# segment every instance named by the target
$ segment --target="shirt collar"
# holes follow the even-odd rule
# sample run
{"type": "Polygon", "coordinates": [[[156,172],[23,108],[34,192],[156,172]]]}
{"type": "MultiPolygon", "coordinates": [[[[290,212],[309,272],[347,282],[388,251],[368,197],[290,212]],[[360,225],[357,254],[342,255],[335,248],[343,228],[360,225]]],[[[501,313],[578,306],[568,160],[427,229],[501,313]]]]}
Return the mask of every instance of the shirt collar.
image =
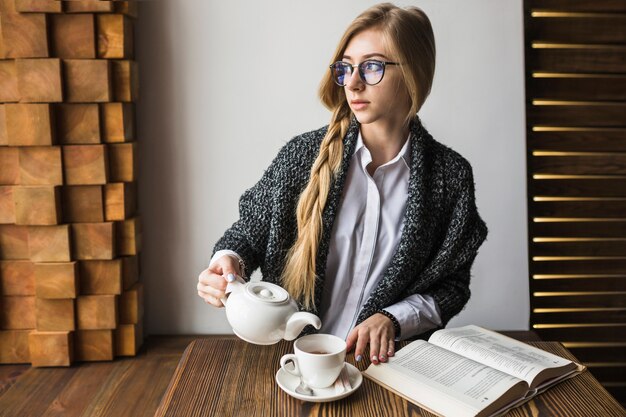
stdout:
{"type": "MultiPolygon", "coordinates": [[[[393,164],[400,159],[404,162],[405,166],[410,169],[410,153],[409,153],[411,138],[411,134],[410,132],[403,146],[400,150],[396,156],[386,163],[381,166],[385,166],[393,164]]],[[[360,129],[359,128],[357,139],[357,141],[353,155],[362,154],[363,156],[362,160],[364,167],[371,162],[372,158],[369,149],[368,150],[363,141],[360,129]]]]}

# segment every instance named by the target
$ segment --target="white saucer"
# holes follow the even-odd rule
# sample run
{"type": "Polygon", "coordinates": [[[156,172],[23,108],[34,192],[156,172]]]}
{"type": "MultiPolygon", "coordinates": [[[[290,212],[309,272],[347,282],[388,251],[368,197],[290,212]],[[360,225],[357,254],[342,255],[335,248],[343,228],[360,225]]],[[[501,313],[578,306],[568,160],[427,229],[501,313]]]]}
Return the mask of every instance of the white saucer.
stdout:
{"type": "MultiPolygon", "coordinates": [[[[346,362],[344,366],[347,368],[348,376],[350,381],[351,389],[338,394],[335,391],[334,386],[319,389],[313,388],[315,396],[312,396],[296,393],[295,388],[300,384],[300,378],[289,373],[280,368],[277,373],[275,380],[282,390],[291,396],[304,401],[315,402],[326,402],[338,400],[349,396],[359,388],[363,380],[361,373],[356,367],[346,362]]],[[[291,363],[286,366],[294,366],[291,363]]]]}

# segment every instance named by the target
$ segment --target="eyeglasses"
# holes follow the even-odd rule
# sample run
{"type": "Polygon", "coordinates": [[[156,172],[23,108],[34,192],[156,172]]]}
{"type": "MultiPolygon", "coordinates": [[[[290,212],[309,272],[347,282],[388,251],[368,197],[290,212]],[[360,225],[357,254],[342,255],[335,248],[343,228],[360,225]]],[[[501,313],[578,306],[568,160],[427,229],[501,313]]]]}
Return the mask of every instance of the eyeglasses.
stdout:
{"type": "Polygon", "coordinates": [[[330,68],[333,79],[338,86],[345,86],[347,83],[347,78],[353,74],[353,68],[358,68],[359,74],[362,80],[368,85],[376,85],[382,81],[385,71],[386,65],[402,65],[399,63],[382,61],[370,59],[371,60],[366,60],[357,65],[353,65],[349,63],[341,61],[338,61],[330,65],[330,68]]]}

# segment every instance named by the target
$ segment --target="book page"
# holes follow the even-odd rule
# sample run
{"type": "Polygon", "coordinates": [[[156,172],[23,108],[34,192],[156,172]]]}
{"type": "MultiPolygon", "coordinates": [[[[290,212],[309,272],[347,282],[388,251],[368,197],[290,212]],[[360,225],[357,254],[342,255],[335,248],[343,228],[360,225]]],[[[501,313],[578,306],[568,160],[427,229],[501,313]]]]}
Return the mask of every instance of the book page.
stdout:
{"type": "Polygon", "coordinates": [[[526,383],[517,378],[421,340],[417,340],[398,351],[395,357],[389,358],[389,363],[369,367],[364,373],[378,380],[407,397],[443,415],[476,415],[487,407],[496,409],[521,397],[526,393],[528,387],[526,383]]]}
{"type": "Polygon", "coordinates": [[[545,380],[553,378],[557,375],[576,369],[576,364],[570,361],[503,335],[472,325],[459,328],[441,330],[434,333],[428,341],[432,343],[511,375],[524,380],[533,388],[545,380]],[[544,372],[551,368],[559,368],[552,372],[544,372]],[[537,377],[541,372],[541,378],[537,377]]]}

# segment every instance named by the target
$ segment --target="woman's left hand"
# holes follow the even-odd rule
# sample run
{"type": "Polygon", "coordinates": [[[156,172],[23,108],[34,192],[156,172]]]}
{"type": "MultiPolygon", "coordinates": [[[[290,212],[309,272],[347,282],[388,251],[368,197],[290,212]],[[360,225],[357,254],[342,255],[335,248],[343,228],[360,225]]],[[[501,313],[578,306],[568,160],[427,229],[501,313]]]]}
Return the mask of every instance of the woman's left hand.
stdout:
{"type": "Polygon", "coordinates": [[[395,336],[395,330],[392,321],[383,314],[377,313],[365,320],[353,329],[349,334],[346,340],[347,344],[347,351],[349,351],[354,347],[356,360],[360,361],[363,356],[368,342],[370,346],[369,350],[371,357],[371,362],[377,364],[380,362],[386,362],[388,357],[393,356],[395,352],[394,340],[395,336]]]}

